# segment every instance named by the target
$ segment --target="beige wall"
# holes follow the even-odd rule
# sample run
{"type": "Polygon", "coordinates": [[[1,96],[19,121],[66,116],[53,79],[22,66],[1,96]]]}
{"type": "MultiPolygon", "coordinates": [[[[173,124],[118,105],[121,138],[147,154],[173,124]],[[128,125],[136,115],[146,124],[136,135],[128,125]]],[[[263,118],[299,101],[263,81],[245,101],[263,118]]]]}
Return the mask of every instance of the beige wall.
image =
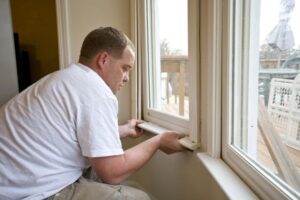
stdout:
{"type": "Polygon", "coordinates": [[[19,33],[19,38],[21,49],[29,51],[29,56],[31,68],[31,76],[33,83],[39,79],[45,75],[49,73],[59,69],[58,48],[57,34],[56,15],[55,0],[42,0],[44,1],[36,0],[11,0],[11,5],[13,24],[13,31],[19,33]]]}
{"type": "MultiPolygon", "coordinates": [[[[130,36],[130,0],[84,0],[86,1],[78,0],[69,0],[68,2],[69,16],[68,14],[69,22],[70,50],[71,50],[70,55],[72,62],[77,62],[80,50],[81,45],[85,36],[92,30],[101,26],[112,26],[124,32],[130,36]]],[[[128,119],[130,118],[130,81],[122,90],[118,95],[120,113],[119,111],[119,119],[120,123],[124,123],[128,119]]]]}
{"type": "MultiPolygon", "coordinates": [[[[203,165],[197,157],[195,153],[188,151],[171,155],[167,155],[159,150],[150,161],[140,170],[134,175],[131,178],[143,186],[145,190],[154,196],[159,200],[201,200],[199,199],[208,200],[223,200],[228,199],[212,177],[204,167],[203,165]]],[[[153,136],[151,133],[145,133],[144,138],[133,140],[127,138],[124,144],[124,148],[128,148],[136,143],[140,142],[153,136]]]]}
{"type": "MultiPolygon", "coordinates": [[[[158,152],[145,167],[133,176],[131,178],[138,181],[145,189],[161,200],[190,200],[197,199],[213,200],[215,199],[220,200],[227,199],[223,192],[201,163],[195,154],[188,152],[170,156],[162,153],[158,152]]],[[[85,35],[91,30],[100,26],[113,26],[123,31],[128,34],[130,33],[130,0],[88,0],[84,1],[80,0],[69,0],[69,20],[71,57],[73,62],[77,60],[79,53],[80,46],[85,35]]],[[[120,115],[120,121],[123,122],[130,117],[130,88],[128,85],[118,94],[120,115]]],[[[140,139],[124,141],[124,148],[128,148],[136,143],[140,142],[152,136],[149,134],[140,139]]]]}

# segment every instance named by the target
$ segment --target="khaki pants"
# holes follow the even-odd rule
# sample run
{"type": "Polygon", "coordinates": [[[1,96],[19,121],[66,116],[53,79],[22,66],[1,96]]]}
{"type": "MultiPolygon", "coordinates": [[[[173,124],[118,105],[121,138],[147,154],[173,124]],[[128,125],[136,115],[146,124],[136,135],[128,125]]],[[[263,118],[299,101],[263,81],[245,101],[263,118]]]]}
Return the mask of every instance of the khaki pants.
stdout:
{"type": "Polygon", "coordinates": [[[151,200],[151,198],[143,191],[134,187],[123,185],[112,185],[106,184],[99,182],[99,179],[95,176],[91,170],[88,171],[93,175],[89,175],[89,178],[86,178],[87,171],[79,180],[63,189],[58,193],[46,199],[47,200],[151,200]]]}

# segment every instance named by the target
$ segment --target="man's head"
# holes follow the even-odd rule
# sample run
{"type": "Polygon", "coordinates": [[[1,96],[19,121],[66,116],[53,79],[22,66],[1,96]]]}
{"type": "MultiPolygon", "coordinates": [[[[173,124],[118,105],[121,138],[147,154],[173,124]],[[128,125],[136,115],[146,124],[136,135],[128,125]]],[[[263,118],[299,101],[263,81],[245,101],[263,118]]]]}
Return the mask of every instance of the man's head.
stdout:
{"type": "Polygon", "coordinates": [[[102,27],[97,29],[96,29],[89,33],[84,40],[81,50],[80,55],[79,62],[86,65],[90,67],[99,74],[106,83],[111,89],[114,94],[129,80],[129,70],[133,67],[135,59],[134,47],[132,43],[125,34],[113,28],[109,27],[102,27]]]}

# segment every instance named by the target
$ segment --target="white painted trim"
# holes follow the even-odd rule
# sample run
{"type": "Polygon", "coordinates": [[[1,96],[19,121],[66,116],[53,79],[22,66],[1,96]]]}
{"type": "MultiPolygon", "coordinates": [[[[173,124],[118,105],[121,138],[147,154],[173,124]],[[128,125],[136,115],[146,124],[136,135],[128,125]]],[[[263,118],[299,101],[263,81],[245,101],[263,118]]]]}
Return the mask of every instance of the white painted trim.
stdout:
{"type": "Polygon", "coordinates": [[[130,76],[131,76],[130,80],[131,84],[131,118],[135,118],[135,119],[139,118],[138,113],[138,95],[140,95],[138,92],[138,88],[140,83],[138,81],[138,68],[142,66],[140,65],[139,60],[139,53],[138,48],[139,44],[138,42],[137,25],[138,27],[137,19],[138,21],[137,14],[137,8],[138,4],[137,0],[130,0],[131,28],[131,41],[135,44],[136,50],[136,61],[135,66],[131,71],[130,76]]]}
{"type": "Polygon", "coordinates": [[[152,106],[160,110],[161,108],[161,75],[160,46],[160,41],[156,38],[160,38],[159,33],[159,25],[157,22],[156,18],[158,15],[157,10],[158,12],[158,1],[149,1],[151,5],[152,10],[156,12],[152,13],[151,27],[151,31],[155,33],[150,36],[153,36],[152,41],[151,41],[153,46],[152,50],[153,56],[152,58],[154,62],[154,64],[152,68],[152,74],[150,74],[151,79],[153,88],[152,93],[153,91],[153,96],[152,100],[153,104],[152,106]]]}
{"type": "Polygon", "coordinates": [[[260,13],[260,0],[253,0],[248,2],[249,8],[250,16],[256,16],[254,17],[249,17],[248,20],[249,26],[248,24],[249,29],[248,33],[249,33],[248,37],[249,51],[249,56],[247,60],[249,68],[246,73],[248,76],[248,90],[247,88],[248,93],[246,99],[248,100],[247,104],[248,106],[247,111],[248,115],[247,132],[247,150],[248,154],[254,158],[256,158],[257,154],[257,132],[258,108],[258,92],[259,67],[260,66],[256,64],[259,63],[259,52],[257,51],[259,48],[259,30],[256,25],[260,23],[259,15],[260,13]]]}
{"type": "Polygon", "coordinates": [[[198,0],[189,0],[188,7],[188,29],[189,31],[188,36],[189,40],[188,43],[189,51],[188,49],[189,55],[189,62],[189,66],[194,66],[189,69],[189,77],[190,75],[189,84],[189,90],[194,92],[189,92],[189,134],[190,140],[196,143],[200,144],[200,104],[201,100],[200,95],[200,40],[200,20],[199,16],[200,10],[200,4],[198,0]]]}
{"type": "Polygon", "coordinates": [[[149,79],[147,75],[148,73],[148,68],[146,67],[148,63],[148,54],[149,54],[147,49],[149,44],[147,44],[146,38],[147,30],[148,32],[146,21],[146,4],[145,0],[141,0],[139,5],[138,6],[138,11],[139,9],[138,16],[138,28],[139,38],[141,42],[141,45],[139,49],[141,57],[141,62],[142,70],[141,74],[143,78],[142,77],[143,98],[142,102],[143,116],[141,117],[145,118],[147,110],[149,106],[149,103],[148,94],[150,90],[147,86],[149,79]]]}
{"type": "MultiPolygon", "coordinates": [[[[234,17],[230,20],[235,20],[235,25],[231,24],[232,26],[233,33],[236,33],[235,38],[236,42],[234,43],[230,49],[234,48],[236,50],[233,52],[229,51],[229,49],[227,49],[228,53],[224,50],[223,59],[227,59],[226,58],[225,54],[230,53],[230,59],[234,58],[234,64],[232,61],[232,65],[243,66],[243,58],[242,60],[243,51],[242,38],[240,33],[242,33],[243,21],[244,20],[240,17],[234,17]]],[[[235,108],[232,108],[233,112],[232,116],[234,116],[238,123],[235,123],[232,128],[234,132],[241,132],[242,127],[241,124],[245,124],[245,119],[243,122],[242,110],[244,108],[245,111],[245,106],[246,105],[241,102],[241,98],[237,98],[239,99],[235,99],[235,108]],[[242,104],[244,106],[242,109],[242,104]]],[[[237,96],[242,96],[246,90],[245,88],[243,89],[241,88],[245,85],[237,84],[237,82],[242,82],[242,72],[241,68],[234,68],[232,73],[237,74],[236,79],[232,80],[231,79],[233,86],[234,94],[237,96]]],[[[236,145],[238,146],[242,146],[246,140],[244,139],[246,138],[239,134],[234,134],[233,139],[236,145]]],[[[241,16],[241,15],[243,8],[243,1],[235,1],[235,11],[237,14],[237,16],[241,16]]],[[[228,38],[225,38],[224,41],[225,42],[229,41],[228,38]]],[[[224,29],[228,28],[227,27],[226,28],[224,24],[224,29]]],[[[224,45],[224,49],[225,49],[226,45],[224,45]]],[[[244,145],[243,148],[245,148],[244,145]]]]}
{"type": "Polygon", "coordinates": [[[253,189],[261,199],[268,200],[287,200],[289,199],[296,200],[300,198],[299,193],[297,194],[288,189],[288,186],[281,180],[273,175],[269,173],[261,167],[256,164],[253,164],[253,161],[249,158],[243,155],[237,150],[231,146],[227,146],[223,151],[223,155],[227,164],[247,183],[247,185],[253,189]]]}
{"type": "Polygon", "coordinates": [[[68,7],[69,5],[68,0],[56,0],[56,5],[57,25],[58,38],[59,58],[59,68],[62,69],[66,67],[70,64],[71,64],[71,60],[70,53],[71,53],[70,48],[70,43],[69,38],[70,40],[69,27],[69,17],[68,19],[69,13],[68,7]]]}
{"type": "Polygon", "coordinates": [[[254,200],[259,198],[253,193],[253,192],[236,174],[236,173],[231,170],[226,163],[225,163],[219,158],[213,158],[206,153],[198,153],[197,155],[200,160],[217,183],[224,192],[228,198],[228,199],[235,200],[254,200]]]}
{"type": "Polygon", "coordinates": [[[203,138],[201,141],[204,148],[212,157],[220,157],[221,147],[221,70],[222,72],[221,63],[221,41],[222,26],[221,22],[222,18],[222,1],[214,0],[208,0],[206,1],[202,1],[201,6],[201,77],[202,86],[201,91],[201,106],[202,110],[201,115],[201,130],[203,138]]]}

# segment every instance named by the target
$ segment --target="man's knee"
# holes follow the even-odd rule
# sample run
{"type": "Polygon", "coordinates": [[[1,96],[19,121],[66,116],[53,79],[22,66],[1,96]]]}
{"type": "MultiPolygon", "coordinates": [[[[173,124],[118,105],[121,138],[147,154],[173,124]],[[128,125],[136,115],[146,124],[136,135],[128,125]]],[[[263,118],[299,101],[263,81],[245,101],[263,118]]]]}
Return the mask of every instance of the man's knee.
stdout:
{"type": "Polygon", "coordinates": [[[151,200],[151,199],[147,193],[139,189],[133,187],[122,185],[121,188],[121,192],[120,190],[122,198],[122,199],[131,200],[151,200]]]}
{"type": "Polygon", "coordinates": [[[57,194],[49,198],[49,200],[80,200],[84,199],[89,200],[96,200],[100,199],[113,200],[152,200],[147,193],[137,188],[124,185],[111,185],[97,182],[92,180],[86,179],[82,177],[79,181],[72,184],[65,188],[57,194]]]}

